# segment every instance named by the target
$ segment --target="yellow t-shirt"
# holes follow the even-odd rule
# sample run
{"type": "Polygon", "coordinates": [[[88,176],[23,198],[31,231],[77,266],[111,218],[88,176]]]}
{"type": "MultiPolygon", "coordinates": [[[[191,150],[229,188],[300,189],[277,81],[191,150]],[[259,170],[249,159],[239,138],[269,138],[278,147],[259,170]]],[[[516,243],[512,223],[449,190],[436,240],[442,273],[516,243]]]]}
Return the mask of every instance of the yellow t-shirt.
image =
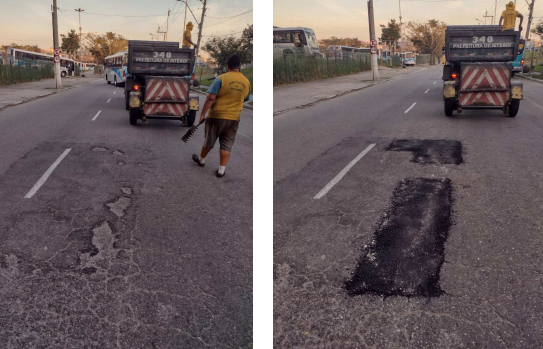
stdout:
{"type": "Polygon", "coordinates": [[[516,19],[519,15],[519,12],[515,10],[507,10],[503,11],[502,16],[504,18],[503,25],[503,30],[509,29],[513,28],[514,30],[515,26],[516,19]]]}
{"type": "Polygon", "coordinates": [[[190,47],[191,45],[191,43],[186,39],[192,40],[191,37],[191,30],[187,29],[184,31],[183,38],[183,46],[186,46],[190,47]]]}
{"type": "Polygon", "coordinates": [[[251,87],[249,80],[240,72],[228,72],[217,77],[217,80],[213,82],[208,91],[208,92],[216,95],[216,99],[211,108],[208,115],[208,118],[232,120],[240,120],[240,116],[243,106],[244,101],[249,97],[251,87]]]}

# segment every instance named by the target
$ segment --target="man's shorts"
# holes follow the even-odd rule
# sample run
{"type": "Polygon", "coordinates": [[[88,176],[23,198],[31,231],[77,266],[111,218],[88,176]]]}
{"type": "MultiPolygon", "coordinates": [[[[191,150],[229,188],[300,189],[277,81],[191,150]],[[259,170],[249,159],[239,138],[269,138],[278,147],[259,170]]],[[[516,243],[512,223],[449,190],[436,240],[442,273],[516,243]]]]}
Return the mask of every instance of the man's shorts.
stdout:
{"type": "Polygon", "coordinates": [[[218,137],[221,149],[226,151],[231,152],[235,139],[239,124],[240,120],[232,120],[216,119],[210,118],[206,120],[205,127],[205,136],[204,147],[209,149],[213,148],[218,137]]]}

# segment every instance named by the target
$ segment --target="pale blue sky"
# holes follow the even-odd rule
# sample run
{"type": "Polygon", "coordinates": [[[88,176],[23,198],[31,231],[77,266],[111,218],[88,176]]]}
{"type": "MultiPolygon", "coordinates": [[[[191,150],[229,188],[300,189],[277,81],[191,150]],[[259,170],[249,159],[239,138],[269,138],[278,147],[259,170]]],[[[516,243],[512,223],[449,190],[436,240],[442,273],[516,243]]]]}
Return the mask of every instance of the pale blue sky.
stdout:
{"type": "MultiPolygon", "coordinates": [[[[157,26],[165,25],[168,8],[172,11],[170,19],[172,21],[180,7],[179,17],[170,26],[168,41],[181,41],[184,17],[184,11],[185,5],[174,0],[57,0],[58,8],[70,10],[65,12],[59,12],[59,33],[66,33],[71,29],[78,29],[78,13],[72,11],[77,8],[85,9],[81,16],[82,31],[103,33],[107,31],[118,33],[129,39],[151,40],[150,32],[156,34],[157,26]],[[124,15],[162,15],[159,17],[136,17],[130,18],[101,16],[85,14],[85,12],[105,14],[124,15]]],[[[51,8],[52,0],[21,0],[7,1],[2,0],[2,11],[0,25],[0,44],[8,44],[14,42],[22,44],[35,44],[44,49],[52,47],[52,31],[51,8]]],[[[226,17],[236,15],[252,9],[252,0],[208,0],[208,8],[203,35],[220,35],[242,31],[247,25],[253,22],[252,12],[232,19],[210,18],[214,17],[226,17]]],[[[189,0],[189,4],[198,20],[200,20],[202,4],[199,0],[189,0]]],[[[197,26],[189,10],[187,17],[187,21],[191,20],[197,26]]],[[[197,34],[197,27],[193,31],[193,39],[197,34]]]]}
{"type": "MultiPolygon", "coordinates": [[[[357,37],[364,41],[369,41],[369,30],[366,0],[274,0],[274,26],[302,26],[314,29],[318,39],[323,39],[331,36],[344,37],[357,37]]],[[[407,22],[413,20],[425,21],[429,19],[437,19],[450,24],[477,24],[476,17],[484,21],[483,16],[488,9],[489,15],[494,15],[494,0],[437,1],[429,0],[421,1],[401,0],[402,22],[407,22]]],[[[381,34],[378,24],[385,24],[393,18],[399,21],[399,0],[374,0],[377,37],[381,34]]],[[[524,0],[518,0],[518,10],[525,15],[525,24],[528,16],[528,10],[524,0]]],[[[505,7],[506,0],[497,0],[498,19],[505,7]]],[[[538,5],[536,0],[534,16],[543,16],[543,5],[538,5]]],[[[489,17],[486,24],[490,24],[489,17]]]]}

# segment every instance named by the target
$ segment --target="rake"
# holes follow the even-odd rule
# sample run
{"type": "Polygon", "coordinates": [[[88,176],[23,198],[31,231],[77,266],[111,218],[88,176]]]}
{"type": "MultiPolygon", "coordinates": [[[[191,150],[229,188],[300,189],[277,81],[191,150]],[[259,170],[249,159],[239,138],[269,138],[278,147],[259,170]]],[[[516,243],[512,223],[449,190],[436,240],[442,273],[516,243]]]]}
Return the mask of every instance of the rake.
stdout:
{"type": "Polygon", "coordinates": [[[198,127],[203,123],[204,123],[206,119],[204,118],[200,123],[195,126],[194,125],[190,127],[190,128],[182,138],[182,141],[186,143],[189,139],[195,132],[198,127]]]}

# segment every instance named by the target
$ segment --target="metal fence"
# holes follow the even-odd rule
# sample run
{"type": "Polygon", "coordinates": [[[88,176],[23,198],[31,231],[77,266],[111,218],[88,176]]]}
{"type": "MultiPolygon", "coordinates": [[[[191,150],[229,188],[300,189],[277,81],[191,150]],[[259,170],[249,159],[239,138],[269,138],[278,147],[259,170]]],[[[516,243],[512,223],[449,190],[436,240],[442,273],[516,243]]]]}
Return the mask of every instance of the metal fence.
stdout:
{"type": "Polygon", "coordinates": [[[416,64],[419,65],[425,64],[429,64],[430,62],[431,55],[429,54],[421,54],[416,56],[416,64]]]}
{"type": "Polygon", "coordinates": [[[32,66],[28,64],[23,66],[19,65],[17,66],[9,65],[5,65],[0,63],[0,85],[7,85],[35,81],[48,78],[54,78],[54,71],[53,64],[41,64],[38,66],[32,66]]]}
{"type": "Polygon", "coordinates": [[[352,74],[372,69],[369,55],[359,55],[355,58],[336,59],[327,57],[326,58],[290,55],[287,55],[281,58],[275,58],[273,66],[273,79],[274,85],[278,85],[292,83],[316,80],[352,74]]]}

